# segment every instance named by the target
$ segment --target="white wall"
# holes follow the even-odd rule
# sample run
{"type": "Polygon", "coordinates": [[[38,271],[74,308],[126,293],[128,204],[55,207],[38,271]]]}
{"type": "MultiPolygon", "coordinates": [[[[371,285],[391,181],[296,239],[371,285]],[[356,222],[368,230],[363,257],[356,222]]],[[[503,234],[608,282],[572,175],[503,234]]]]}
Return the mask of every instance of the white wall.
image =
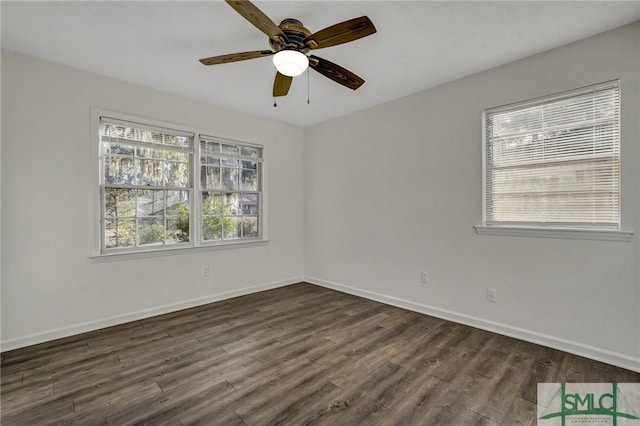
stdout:
{"type": "Polygon", "coordinates": [[[309,281],[508,334],[640,370],[640,51],[640,23],[628,26],[386,104],[305,129],[305,275],[309,281]],[[472,226],[482,222],[481,111],[486,108],[550,94],[617,78],[622,80],[622,227],[636,232],[630,242],[616,242],[476,235],[472,226]],[[498,304],[486,302],[486,288],[497,289],[498,304]],[[431,277],[428,286],[418,282],[421,269],[427,269],[431,277]]]}
{"type": "Polygon", "coordinates": [[[301,281],[303,275],[303,133],[300,128],[225,110],[153,90],[127,84],[10,52],[2,51],[2,306],[2,351],[87,330],[269,287],[301,281]],[[265,145],[269,232],[270,242],[246,247],[203,251],[123,261],[99,262],[89,260],[93,187],[90,124],[90,108],[94,106],[125,113],[205,129],[212,133],[265,145]],[[203,266],[210,266],[212,276],[205,278],[201,273],[203,266]]]}

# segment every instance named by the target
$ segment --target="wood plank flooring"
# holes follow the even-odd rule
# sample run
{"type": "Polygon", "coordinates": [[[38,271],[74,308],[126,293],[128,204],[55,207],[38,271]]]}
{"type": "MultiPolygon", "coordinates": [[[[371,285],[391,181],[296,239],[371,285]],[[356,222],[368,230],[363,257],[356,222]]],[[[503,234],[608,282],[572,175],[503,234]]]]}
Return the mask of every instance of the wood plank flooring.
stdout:
{"type": "Polygon", "coordinates": [[[305,283],[301,283],[12,351],[1,354],[1,421],[3,425],[79,424],[88,425],[273,425],[278,424],[367,425],[535,425],[537,382],[639,382],[640,374],[537,345],[378,303],[305,283]]]}

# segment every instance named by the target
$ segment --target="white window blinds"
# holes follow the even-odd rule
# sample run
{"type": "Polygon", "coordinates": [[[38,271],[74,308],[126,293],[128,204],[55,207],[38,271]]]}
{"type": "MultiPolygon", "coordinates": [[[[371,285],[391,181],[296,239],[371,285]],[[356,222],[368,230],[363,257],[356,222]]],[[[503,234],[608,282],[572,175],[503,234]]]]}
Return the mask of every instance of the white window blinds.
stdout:
{"type": "Polygon", "coordinates": [[[489,109],[484,112],[485,200],[485,225],[551,226],[614,229],[620,228],[620,92],[618,80],[540,99],[489,109]]]}

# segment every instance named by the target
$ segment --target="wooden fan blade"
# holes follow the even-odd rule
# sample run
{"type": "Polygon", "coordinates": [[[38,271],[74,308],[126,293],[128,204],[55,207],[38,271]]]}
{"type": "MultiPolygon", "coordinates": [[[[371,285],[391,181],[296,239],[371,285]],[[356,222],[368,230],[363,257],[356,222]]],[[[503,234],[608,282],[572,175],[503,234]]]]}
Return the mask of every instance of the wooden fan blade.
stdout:
{"type": "Polygon", "coordinates": [[[274,81],[273,92],[274,97],[286,96],[289,90],[292,83],[293,77],[286,76],[278,72],[277,73],[274,81]]]}
{"type": "Polygon", "coordinates": [[[309,58],[309,65],[315,70],[321,74],[344,86],[354,90],[358,89],[365,81],[360,77],[342,67],[327,60],[311,55],[309,58]]]}
{"type": "Polygon", "coordinates": [[[275,53],[267,49],[266,50],[258,51],[245,52],[223,55],[212,57],[200,59],[200,62],[205,65],[213,65],[246,60],[258,58],[272,55],[275,53]]]}
{"type": "Polygon", "coordinates": [[[319,49],[353,41],[372,34],[377,31],[373,24],[366,15],[361,17],[356,18],[333,25],[308,36],[305,40],[305,45],[312,49],[319,49]]]}
{"type": "Polygon", "coordinates": [[[272,20],[253,4],[246,0],[226,0],[226,2],[242,16],[257,28],[271,38],[279,41],[286,38],[282,31],[272,20]]]}

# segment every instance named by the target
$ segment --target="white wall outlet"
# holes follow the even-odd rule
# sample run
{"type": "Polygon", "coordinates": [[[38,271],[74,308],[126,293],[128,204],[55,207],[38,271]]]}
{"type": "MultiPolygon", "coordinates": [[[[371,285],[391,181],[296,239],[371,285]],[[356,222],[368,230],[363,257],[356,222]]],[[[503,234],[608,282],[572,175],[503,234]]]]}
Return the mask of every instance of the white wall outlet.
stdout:
{"type": "Polygon", "coordinates": [[[202,270],[202,274],[204,277],[208,277],[210,274],[210,270],[209,266],[204,266],[202,270]]]}
{"type": "Polygon", "coordinates": [[[420,282],[423,283],[428,283],[429,278],[428,273],[427,271],[421,271],[420,274],[420,282]]]}
{"type": "Polygon", "coordinates": [[[496,303],[496,290],[494,289],[489,289],[491,288],[487,289],[487,299],[489,302],[496,303]]]}

